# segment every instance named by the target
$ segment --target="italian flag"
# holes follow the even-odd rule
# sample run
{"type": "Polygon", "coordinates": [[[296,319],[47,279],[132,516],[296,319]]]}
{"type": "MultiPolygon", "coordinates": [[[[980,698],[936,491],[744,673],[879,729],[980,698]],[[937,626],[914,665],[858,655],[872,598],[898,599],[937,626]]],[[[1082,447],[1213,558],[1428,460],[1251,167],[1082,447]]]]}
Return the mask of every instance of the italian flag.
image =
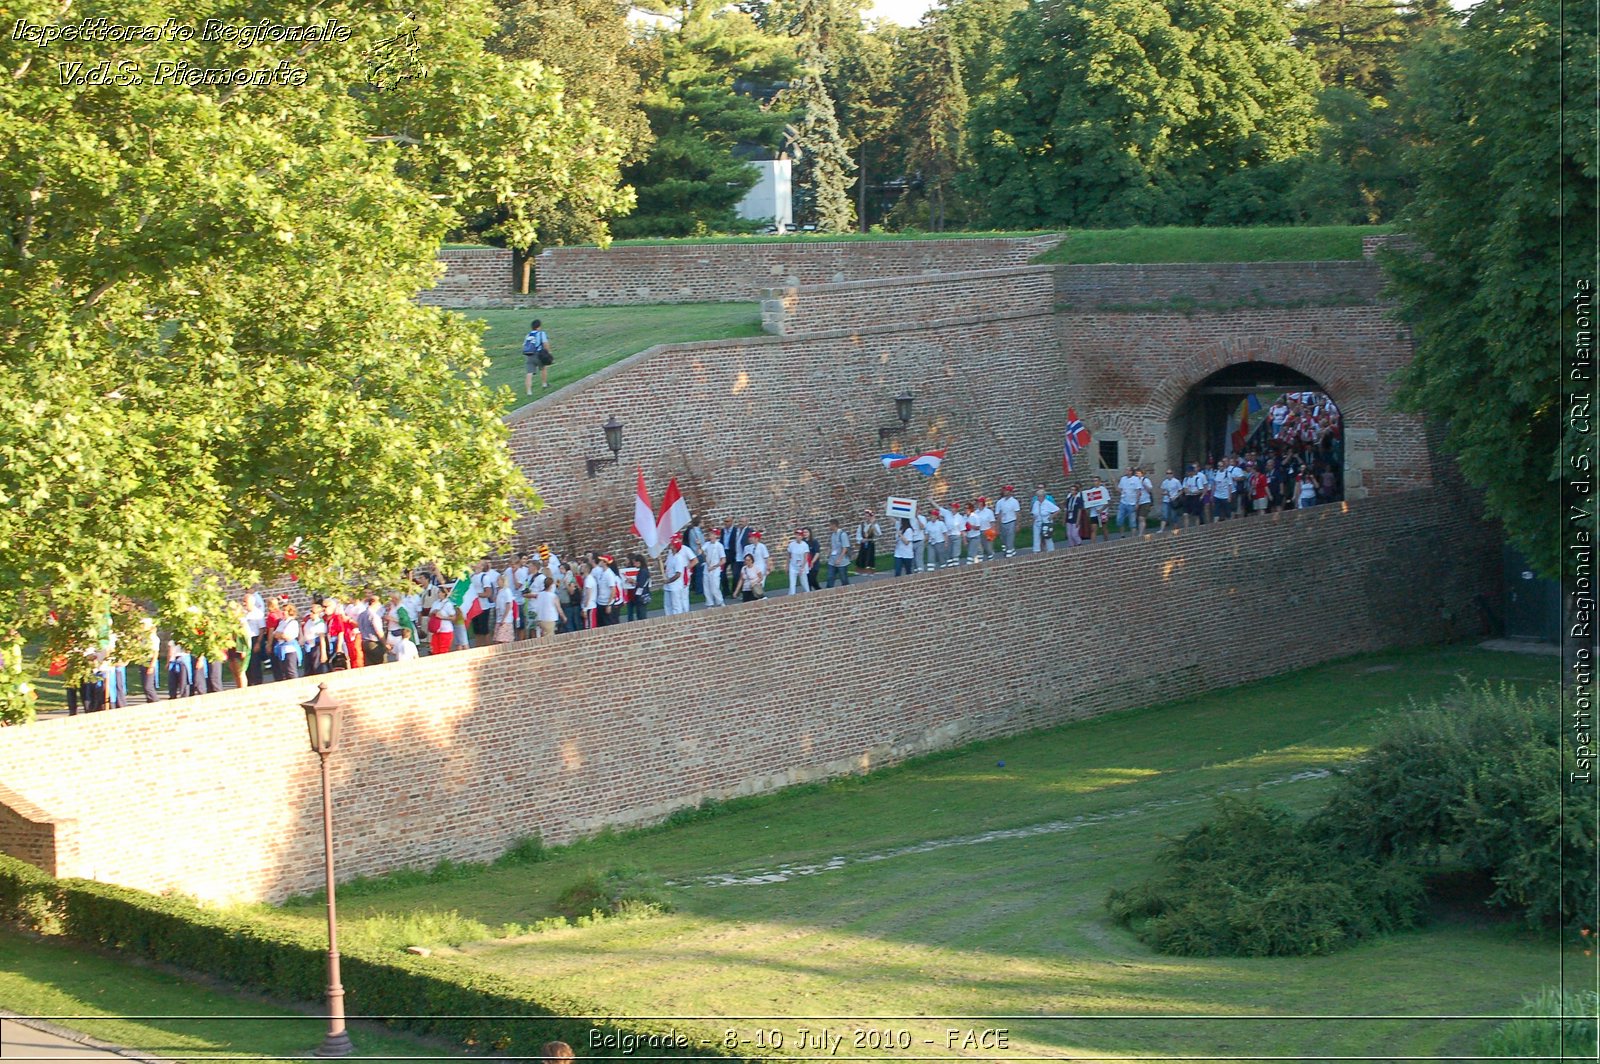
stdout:
{"type": "Polygon", "coordinates": [[[482,602],[479,596],[470,594],[471,584],[471,577],[462,578],[456,582],[449,597],[451,601],[461,613],[465,621],[469,622],[477,615],[483,611],[482,602]]]}

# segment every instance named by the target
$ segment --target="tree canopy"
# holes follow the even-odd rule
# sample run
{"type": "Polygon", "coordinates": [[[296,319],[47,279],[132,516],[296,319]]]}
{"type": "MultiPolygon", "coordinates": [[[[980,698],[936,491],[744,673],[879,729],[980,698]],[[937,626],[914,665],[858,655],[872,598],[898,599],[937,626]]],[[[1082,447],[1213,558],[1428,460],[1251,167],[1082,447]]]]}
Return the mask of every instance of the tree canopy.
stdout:
{"type": "Polygon", "coordinates": [[[1294,156],[1309,145],[1316,84],[1315,66],[1290,44],[1288,11],[1275,0],[1198,0],[1180,5],[1155,5],[1136,0],[1041,0],[1010,21],[1003,61],[1004,87],[973,108],[974,181],[988,190],[992,223],[1028,227],[1067,225],[1195,224],[1205,222],[1210,192],[1231,174],[1294,156]]]}
{"type": "MultiPolygon", "coordinates": [[[[466,215],[496,210],[508,241],[532,243],[543,219],[577,201],[602,216],[627,206],[617,176],[618,139],[580,106],[567,106],[553,71],[486,52],[494,12],[481,2],[408,1],[407,5],[332,3],[316,9],[313,26],[336,22],[350,34],[321,41],[162,39],[155,41],[0,42],[0,192],[6,237],[0,247],[0,574],[0,630],[26,638],[57,628],[93,634],[121,594],[150,607],[178,631],[232,631],[226,589],[291,576],[314,588],[395,577],[421,560],[459,568],[504,539],[515,514],[538,501],[508,453],[496,398],[480,385],[484,359],[476,328],[457,315],[416,305],[412,296],[435,281],[438,241],[466,215]],[[160,64],[299,70],[304,84],[162,84],[160,64]],[[63,78],[63,63],[101,63],[129,79],[63,78]]],[[[72,16],[161,25],[170,7],[139,1],[75,6],[72,16]]],[[[199,0],[178,19],[197,29],[211,16],[236,26],[234,6],[199,0]]],[[[266,2],[252,6],[252,19],[304,26],[304,7],[266,2]]],[[[62,17],[59,4],[22,0],[15,17],[45,27],[62,17]]]]}
{"type": "Polygon", "coordinates": [[[1406,372],[1403,400],[1438,420],[1465,476],[1484,489],[1486,507],[1538,569],[1553,577],[1559,570],[1559,527],[1563,517],[1554,500],[1563,461],[1581,447],[1575,433],[1564,436],[1560,348],[1569,335],[1580,281],[1596,277],[1596,222],[1595,7],[1591,0],[1507,0],[1475,6],[1461,32],[1443,38],[1425,52],[1414,92],[1420,137],[1415,162],[1420,188],[1402,227],[1417,241],[1419,253],[1393,259],[1394,290],[1416,334],[1416,357],[1406,372]]]}

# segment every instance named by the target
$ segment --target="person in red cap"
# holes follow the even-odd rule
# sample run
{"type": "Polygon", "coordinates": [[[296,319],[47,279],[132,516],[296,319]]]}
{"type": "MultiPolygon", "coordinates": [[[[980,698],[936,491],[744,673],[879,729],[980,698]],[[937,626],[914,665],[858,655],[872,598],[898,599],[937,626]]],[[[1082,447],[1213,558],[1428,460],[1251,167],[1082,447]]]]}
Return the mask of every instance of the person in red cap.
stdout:
{"type": "Polygon", "coordinates": [[[664,599],[665,613],[670,616],[689,612],[689,579],[697,557],[684,543],[682,535],[675,533],[670,538],[668,551],[664,564],[664,599]]]}
{"type": "Polygon", "coordinates": [[[989,507],[987,498],[979,497],[969,519],[969,525],[977,530],[975,540],[969,534],[969,562],[990,561],[994,555],[993,540],[995,536],[995,512],[989,507]]]}
{"type": "Polygon", "coordinates": [[[1013,485],[1005,485],[1002,489],[1001,497],[996,503],[994,508],[999,524],[999,546],[1006,557],[1015,557],[1015,544],[1018,518],[1021,508],[1020,502],[1015,498],[1013,485]]]}
{"type": "Polygon", "coordinates": [[[756,568],[760,579],[763,583],[771,570],[770,560],[771,552],[764,542],[764,530],[757,529],[750,533],[750,541],[746,552],[753,554],[756,568]]]}

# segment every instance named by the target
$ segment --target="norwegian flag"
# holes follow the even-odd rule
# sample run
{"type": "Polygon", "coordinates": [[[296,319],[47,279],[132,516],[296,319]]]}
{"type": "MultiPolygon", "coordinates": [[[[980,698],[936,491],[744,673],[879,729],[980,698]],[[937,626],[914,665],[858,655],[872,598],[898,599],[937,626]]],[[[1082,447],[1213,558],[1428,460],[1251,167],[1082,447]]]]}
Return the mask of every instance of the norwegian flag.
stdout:
{"type": "Polygon", "coordinates": [[[1064,472],[1070,476],[1073,468],[1073,457],[1082,450],[1087,447],[1091,439],[1090,432],[1079,418],[1073,408],[1069,408],[1064,440],[1063,463],[1064,472]]]}

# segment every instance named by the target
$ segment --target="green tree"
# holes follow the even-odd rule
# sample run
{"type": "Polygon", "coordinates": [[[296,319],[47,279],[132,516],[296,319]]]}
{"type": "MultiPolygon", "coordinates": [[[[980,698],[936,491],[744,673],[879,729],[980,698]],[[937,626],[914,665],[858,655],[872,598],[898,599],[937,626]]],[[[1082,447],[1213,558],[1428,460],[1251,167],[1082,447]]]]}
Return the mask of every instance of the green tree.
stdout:
{"type": "Polygon", "coordinates": [[[1002,65],[1003,86],[973,109],[971,126],[976,184],[987,190],[992,224],[1000,226],[1115,225],[1205,222],[1217,183],[1239,171],[1280,161],[1305,151],[1310,142],[1317,75],[1311,62],[1290,45],[1288,13],[1274,0],[1205,0],[1167,7],[1130,0],[1043,0],[1012,19],[1002,65]]]}
{"type": "Polygon", "coordinates": [[[872,181],[901,173],[902,149],[895,134],[902,114],[902,89],[897,77],[899,28],[889,23],[881,23],[867,30],[841,36],[833,70],[833,92],[845,147],[854,152],[857,219],[863,233],[868,229],[877,208],[870,195],[872,181]]]}
{"type": "Polygon", "coordinates": [[[923,24],[949,34],[959,52],[960,68],[964,89],[969,99],[974,101],[996,90],[1002,77],[1005,36],[1012,17],[1028,7],[1027,0],[940,0],[925,15],[923,24]]]}
{"type": "Polygon", "coordinates": [[[802,208],[796,221],[808,218],[823,232],[846,232],[854,227],[854,211],[849,194],[853,167],[839,123],[836,106],[827,83],[840,6],[828,0],[798,0],[789,16],[789,30],[795,41],[799,65],[797,75],[775,100],[775,105],[794,114],[785,136],[796,165],[794,181],[801,194],[802,208]]]}
{"type": "Polygon", "coordinates": [[[965,135],[969,107],[961,73],[960,54],[952,35],[934,22],[908,34],[902,54],[904,104],[900,129],[905,145],[904,161],[908,171],[919,178],[927,216],[927,228],[936,232],[945,229],[950,199],[955,196],[956,181],[967,162],[965,135]]]}
{"type": "Polygon", "coordinates": [[[760,31],[746,14],[733,10],[717,12],[703,6],[673,9],[673,25],[647,33],[638,45],[651,57],[644,75],[643,105],[655,140],[647,156],[623,172],[636,191],[638,206],[632,215],[615,223],[616,233],[625,236],[677,236],[736,231],[743,227],[735,208],[759,176],[739,153],[775,151],[783,139],[784,115],[763,104],[760,93],[794,68],[789,41],[760,31]]]}
{"type": "Polygon", "coordinates": [[[1487,512],[1503,523],[1509,539],[1546,575],[1558,574],[1561,513],[1554,496],[1565,456],[1577,457],[1583,444],[1574,427],[1564,439],[1560,355],[1563,338],[1570,338],[1576,298],[1595,277],[1596,171],[1594,2],[1586,0],[1513,0],[1473,7],[1462,30],[1425,49],[1414,93],[1419,139],[1415,162],[1421,183],[1402,227],[1416,240],[1421,253],[1393,259],[1393,290],[1416,335],[1416,355],[1405,376],[1402,399],[1410,408],[1430,414],[1446,429],[1444,441],[1468,479],[1482,488],[1487,512]]]}
{"type": "MultiPolygon", "coordinates": [[[[499,29],[487,42],[490,51],[514,60],[536,60],[561,76],[564,100],[570,104],[581,101],[592,118],[616,134],[616,158],[621,165],[638,162],[647,155],[652,139],[649,121],[642,108],[639,64],[642,48],[635,46],[627,23],[628,5],[614,0],[506,0],[499,9],[499,29]]],[[[559,211],[540,220],[540,241],[546,244],[594,241],[606,237],[606,218],[592,209],[593,205],[569,200],[559,211]]]]}
{"type": "MultiPolygon", "coordinates": [[[[0,47],[0,229],[0,603],[0,629],[31,638],[103,613],[113,595],[131,596],[170,622],[221,634],[237,624],[223,600],[228,586],[294,576],[318,588],[393,579],[422,559],[459,569],[505,539],[515,515],[539,501],[508,454],[498,400],[480,385],[485,362],[475,325],[411,299],[435,279],[437,242],[467,214],[501,207],[506,238],[530,243],[546,206],[575,198],[617,207],[613,138],[581,109],[563,107],[559,80],[548,70],[485,53],[491,11],[475,3],[418,0],[412,23],[386,7],[336,2],[317,9],[315,25],[336,18],[351,37],[320,42],[161,41],[38,45],[9,36],[0,47]],[[280,61],[305,73],[301,85],[156,85],[162,63],[276,69],[280,61]],[[63,83],[60,63],[102,61],[147,79],[141,83],[63,83]],[[405,62],[375,73],[374,61],[399,50],[405,62]]],[[[161,24],[163,4],[79,5],[72,16],[161,24]]],[[[251,16],[297,25],[307,18],[301,6],[256,4],[251,16]]],[[[13,13],[30,24],[54,23],[59,4],[25,0],[13,13]]],[[[203,0],[181,17],[236,22],[234,8],[203,0]]]]}

